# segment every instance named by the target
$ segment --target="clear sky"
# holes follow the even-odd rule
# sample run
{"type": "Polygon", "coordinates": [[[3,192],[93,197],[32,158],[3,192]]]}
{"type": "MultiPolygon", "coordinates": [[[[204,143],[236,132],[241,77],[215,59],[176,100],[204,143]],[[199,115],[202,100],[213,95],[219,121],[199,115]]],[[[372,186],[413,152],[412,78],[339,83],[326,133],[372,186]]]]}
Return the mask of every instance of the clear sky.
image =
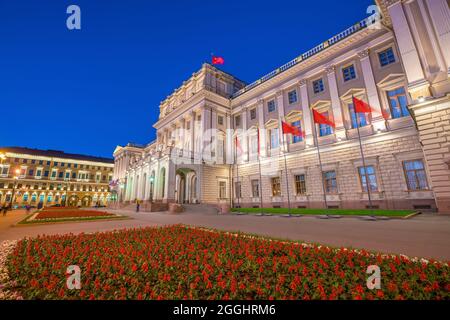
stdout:
{"type": "Polygon", "coordinates": [[[116,145],[130,142],[146,144],[156,138],[152,124],[158,119],[159,103],[210,58],[211,52],[224,57],[225,64],[222,69],[249,83],[278,67],[367,16],[367,8],[374,0],[321,0],[317,1],[287,0],[264,1],[260,0],[197,1],[167,0],[163,1],[135,0],[108,1],[103,0],[0,0],[0,146],[22,146],[110,157],[116,145]],[[69,31],[66,26],[66,7],[76,3],[81,9],[81,30],[69,31]]]}

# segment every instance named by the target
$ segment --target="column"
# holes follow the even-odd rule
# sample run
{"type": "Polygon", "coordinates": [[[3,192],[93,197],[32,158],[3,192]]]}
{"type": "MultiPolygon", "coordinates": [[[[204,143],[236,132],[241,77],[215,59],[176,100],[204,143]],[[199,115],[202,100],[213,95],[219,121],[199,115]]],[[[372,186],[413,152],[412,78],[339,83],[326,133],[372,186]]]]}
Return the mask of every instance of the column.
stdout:
{"type": "Polygon", "coordinates": [[[450,76],[450,11],[448,3],[444,0],[427,0],[426,3],[428,7],[432,22],[437,35],[438,41],[441,48],[441,53],[443,54],[444,58],[447,68],[447,72],[450,76]]]}
{"type": "Polygon", "coordinates": [[[287,151],[288,153],[288,146],[287,139],[289,138],[288,136],[284,137],[283,136],[282,124],[281,121],[284,121],[285,115],[283,92],[279,90],[276,94],[276,103],[279,116],[279,121],[278,130],[279,134],[280,148],[281,146],[283,152],[287,151]]]}
{"type": "Polygon", "coordinates": [[[233,140],[233,133],[231,121],[231,115],[227,113],[226,118],[226,158],[225,162],[226,164],[230,164],[234,163],[233,140]]]}
{"type": "Polygon", "coordinates": [[[248,161],[249,157],[248,156],[248,140],[247,129],[248,131],[247,124],[247,108],[243,108],[243,112],[241,113],[242,123],[242,134],[240,144],[241,142],[242,148],[242,153],[243,151],[242,157],[242,161],[248,161]]]}
{"type": "Polygon", "coordinates": [[[405,71],[410,85],[422,84],[426,81],[419,56],[417,51],[407,19],[401,2],[399,1],[390,6],[388,10],[392,20],[393,26],[405,71]]]}
{"type": "Polygon", "coordinates": [[[380,102],[377,88],[373,74],[373,71],[369,55],[369,50],[365,50],[358,53],[358,56],[360,59],[364,81],[366,89],[369,104],[375,112],[372,115],[372,124],[375,131],[386,131],[386,124],[383,117],[382,107],[380,102]]]}
{"type": "Polygon", "coordinates": [[[261,100],[258,100],[257,108],[258,116],[259,129],[260,141],[260,153],[261,157],[265,157],[267,155],[266,150],[267,150],[266,139],[266,130],[264,120],[264,101],[260,99],[261,100]]]}
{"type": "Polygon", "coordinates": [[[337,139],[346,139],[346,134],[344,125],[343,120],[340,97],[339,96],[336,78],[335,70],[335,66],[331,66],[326,69],[331,99],[332,105],[333,118],[336,126],[335,131],[335,135],[337,139]]]}
{"type": "Polygon", "coordinates": [[[214,154],[213,161],[216,161],[217,157],[217,117],[218,119],[217,111],[213,109],[211,109],[211,133],[212,137],[211,142],[212,140],[211,147],[211,154],[214,154]]]}
{"type": "Polygon", "coordinates": [[[209,108],[208,110],[206,106],[202,108],[201,113],[201,135],[202,147],[200,151],[201,155],[201,159],[210,161],[211,157],[211,150],[210,146],[211,134],[210,125],[211,127],[211,111],[209,108]]]}
{"type": "Polygon", "coordinates": [[[312,118],[311,113],[308,93],[307,86],[307,80],[301,80],[299,84],[300,86],[300,92],[302,109],[303,127],[302,129],[305,133],[305,146],[313,146],[314,144],[312,125],[312,118]]]}
{"type": "Polygon", "coordinates": [[[190,156],[191,158],[194,156],[195,148],[195,129],[196,115],[195,111],[191,111],[190,130],[190,156]]]}

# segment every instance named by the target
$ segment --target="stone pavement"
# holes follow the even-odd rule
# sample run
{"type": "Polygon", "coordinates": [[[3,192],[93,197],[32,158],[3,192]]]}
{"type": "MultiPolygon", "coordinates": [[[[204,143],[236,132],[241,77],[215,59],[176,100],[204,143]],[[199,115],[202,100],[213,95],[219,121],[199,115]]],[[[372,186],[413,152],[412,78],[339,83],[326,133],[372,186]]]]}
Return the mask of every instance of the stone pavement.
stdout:
{"type": "Polygon", "coordinates": [[[121,211],[109,210],[130,216],[129,220],[67,223],[39,226],[9,226],[3,227],[0,218],[0,241],[10,239],[18,239],[28,236],[36,236],[40,234],[51,234],[91,232],[104,231],[125,228],[135,228],[149,226],[157,226],[175,224],[185,224],[213,228],[230,231],[239,231],[285,239],[300,240],[328,245],[361,248],[388,253],[399,253],[414,257],[432,258],[441,260],[450,261],[450,217],[432,214],[420,215],[408,220],[399,219],[380,221],[366,221],[356,218],[326,219],[319,219],[313,216],[288,218],[276,216],[250,216],[222,215],[200,212],[188,212],[177,215],[171,215],[167,213],[137,213],[129,211],[121,211]]]}

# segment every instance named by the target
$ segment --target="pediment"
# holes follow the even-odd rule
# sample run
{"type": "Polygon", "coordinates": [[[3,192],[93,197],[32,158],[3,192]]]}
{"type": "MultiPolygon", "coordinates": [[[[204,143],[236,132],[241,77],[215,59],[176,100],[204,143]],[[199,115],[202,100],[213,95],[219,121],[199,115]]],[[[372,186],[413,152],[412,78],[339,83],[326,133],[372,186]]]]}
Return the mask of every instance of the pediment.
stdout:
{"type": "Polygon", "coordinates": [[[298,118],[302,116],[302,111],[294,110],[290,112],[284,117],[287,119],[293,119],[298,118]]]}
{"type": "Polygon", "coordinates": [[[278,125],[278,120],[272,119],[268,120],[265,124],[265,127],[273,127],[278,125]]]}
{"type": "Polygon", "coordinates": [[[331,101],[329,100],[320,100],[311,105],[311,109],[320,109],[327,108],[331,106],[331,101]]]}
{"type": "Polygon", "coordinates": [[[353,88],[351,89],[350,89],[340,97],[342,101],[343,100],[351,100],[353,96],[358,97],[366,94],[366,92],[364,88],[353,88]]]}
{"type": "Polygon", "coordinates": [[[405,75],[403,74],[390,74],[379,82],[378,82],[377,86],[381,88],[383,88],[388,87],[393,85],[397,85],[400,83],[405,83],[406,81],[405,75]]]}

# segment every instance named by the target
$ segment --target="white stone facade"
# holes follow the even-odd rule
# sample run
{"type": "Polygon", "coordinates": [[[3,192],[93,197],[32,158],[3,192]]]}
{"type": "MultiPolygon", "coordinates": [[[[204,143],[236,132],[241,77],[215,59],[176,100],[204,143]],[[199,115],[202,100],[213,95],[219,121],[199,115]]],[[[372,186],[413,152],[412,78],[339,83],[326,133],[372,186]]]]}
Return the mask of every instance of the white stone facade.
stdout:
{"type": "Polygon", "coordinates": [[[157,140],[145,146],[129,145],[117,148],[114,154],[116,161],[114,173],[121,202],[145,201],[218,204],[228,203],[234,206],[288,206],[288,197],[292,207],[324,207],[324,190],[328,206],[345,208],[364,208],[369,206],[366,180],[370,180],[372,204],[378,208],[401,209],[437,209],[441,212],[450,212],[450,127],[450,35],[450,9],[446,0],[416,0],[408,1],[378,0],[383,18],[380,24],[374,24],[374,16],[362,21],[249,85],[207,63],[160,105],[160,118],[154,126],[157,131],[157,140]],[[366,101],[374,111],[368,116],[357,120],[352,108],[352,96],[366,101]],[[300,127],[305,137],[294,140],[292,136],[282,134],[281,120],[300,127]],[[337,126],[333,129],[313,124],[312,109],[328,116],[337,126]],[[367,170],[365,175],[356,126],[363,121],[360,131],[367,170]],[[321,175],[317,149],[319,145],[323,166],[321,175]],[[258,131],[260,156],[257,151],[258,131]]]}

